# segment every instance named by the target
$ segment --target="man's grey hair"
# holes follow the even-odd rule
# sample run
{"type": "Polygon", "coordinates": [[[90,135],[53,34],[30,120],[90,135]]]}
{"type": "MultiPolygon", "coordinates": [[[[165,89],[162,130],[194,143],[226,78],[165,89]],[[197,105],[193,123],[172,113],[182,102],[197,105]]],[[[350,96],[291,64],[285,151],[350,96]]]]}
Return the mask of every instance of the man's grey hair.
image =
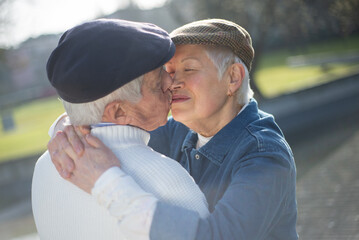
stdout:
{"type": "Polygon", "coordinates": [[[250,81],[248,69],[241,59],[233,53],[230,49],[226,47],[210,46],[205,46],[206,52],[208,56],[217,68],[218,72],[218,77],[220,81],[223,78],[226,71],[229,66],[234,63],[239,63],[243,65],[245,71],[245,75],[243,79],[240,87],[237,92],[236,96],[239,104],[243,106],[248,103],[253,96],[253,92],[250,86],[250,81]]]}
{"type": "Polygon", "coordinates": [[[142,97],[141,91],[141,87],[143,82],[143,75],[142,75],[121,87],[109,94],[101,98],[91,102],[77,104],[68,102],[62,99],[62,102],[67,114],[70,118],[71,124],[76,125],[89,125],[93,124],[100,123],[102,119],[105,107],[110,103],[114,101],[120,100],[124,100],[129,101],[135,103],[139,101],[142,97]]]}

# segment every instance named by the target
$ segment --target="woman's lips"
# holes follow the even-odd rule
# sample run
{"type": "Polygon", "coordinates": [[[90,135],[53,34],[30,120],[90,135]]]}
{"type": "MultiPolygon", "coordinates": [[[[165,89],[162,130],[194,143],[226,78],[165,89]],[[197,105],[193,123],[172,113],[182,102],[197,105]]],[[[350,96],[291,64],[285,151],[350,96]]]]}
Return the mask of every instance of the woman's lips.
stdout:
{"type": "Polygon", "coordinates": [[[182,95],[173,95],[172,98],[172,104],[176,103],[180,103],[186,101],[190,99],[188,96],[182,95]]]}

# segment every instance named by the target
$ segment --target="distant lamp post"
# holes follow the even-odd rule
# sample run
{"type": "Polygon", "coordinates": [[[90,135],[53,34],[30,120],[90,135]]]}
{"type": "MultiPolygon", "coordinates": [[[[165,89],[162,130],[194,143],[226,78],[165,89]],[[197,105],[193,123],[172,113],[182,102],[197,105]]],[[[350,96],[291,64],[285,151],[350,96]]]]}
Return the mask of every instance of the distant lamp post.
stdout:
{"type": "Polygon", "coordinates": [[[15,124],[13,116],[11,109],[10,111],[6,111],[1,113],[2,128],[4,132],[10,131],[14,129],[15,129],[15,124]]]}

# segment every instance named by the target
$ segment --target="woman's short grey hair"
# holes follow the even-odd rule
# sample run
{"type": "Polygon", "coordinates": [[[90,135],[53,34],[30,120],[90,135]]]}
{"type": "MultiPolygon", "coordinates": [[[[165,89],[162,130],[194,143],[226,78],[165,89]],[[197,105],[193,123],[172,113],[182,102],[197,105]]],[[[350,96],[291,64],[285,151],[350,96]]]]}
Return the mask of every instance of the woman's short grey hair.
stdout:
{"type": "Polygon", "coordinates": [[[208,56],[217,68],[218,72],[218,77],[220,81],[223,78],[226,71],[229,66],[234,63],[238,63],[242,64],[245,70],[245,75],[236,96],[239,104],[243,106],[248,103],[253,96],[253,92],[250,86],[249,81],[250,81],[248,69],[241,59],[233,53],[230,49],[226,47],[216,46],[206,46],[205,48],[208,56]]]}
{"type": "Polygon", "coordinates": [[[77,104],[68,102],[62,100],[63,105],[70,120],[72,125],[88,125],[95,124],[101,122],[105,107],[110,103],[117,100],[124,100],[129,101],[135,103],[139,101],[142,97],[141,91],[141,87],[143,82],[143,75],[142,75],[121,87],[109,94],[101,98],[91,102],[77,104]]]}

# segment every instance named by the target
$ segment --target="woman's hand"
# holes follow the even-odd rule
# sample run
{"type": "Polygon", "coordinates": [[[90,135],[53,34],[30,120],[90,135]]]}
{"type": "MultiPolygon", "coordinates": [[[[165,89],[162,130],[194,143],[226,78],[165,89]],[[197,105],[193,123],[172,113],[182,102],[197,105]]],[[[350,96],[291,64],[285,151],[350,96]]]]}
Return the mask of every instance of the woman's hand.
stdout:
{"type": "Polygon", "coordinates": [[[73,160],[74,162],[75,168],[71,175],[67,180],[71,182],[80,188],[89,193],[91,193],[91,190],[98,179],[105,171],[112,167],[120,167],[120,163],[114,153],[97,138],[87,133],[84,138],[80,138],[85,148],[82,156],[77,158],[73,160]]]}
{"type": "Polygon", "coordinates": [[[48,148],[52,161],[60,175],[67,180],[73,183],[85,191],[90,193],[93,186],[97,179],[108,169],[114,166],[120,166],[120,162],[110,149],[105,146],[99,139],[89,134],[90,131],[88,127],[74,127],[70,125],[65,127],[63,131],[58,131],[55,137],[51,139],[48,144],[48,148]]]}
{"type": "Polygon", "coordinates": [[[71,125],[65,126],[61,124],[56,125],[61,126],[62,129],[57,131],[47,145],[49,153],[51,157],[52,161],[60,175],[64,178],[70,178],[70,173],[74,171],[75,166],[73,160],[78,158],[78,157],[82,156],[84,149],[83,141],[81,139],[85,135],[90,133],[89,127],[79,127],[75,128],[71,125]]]}

